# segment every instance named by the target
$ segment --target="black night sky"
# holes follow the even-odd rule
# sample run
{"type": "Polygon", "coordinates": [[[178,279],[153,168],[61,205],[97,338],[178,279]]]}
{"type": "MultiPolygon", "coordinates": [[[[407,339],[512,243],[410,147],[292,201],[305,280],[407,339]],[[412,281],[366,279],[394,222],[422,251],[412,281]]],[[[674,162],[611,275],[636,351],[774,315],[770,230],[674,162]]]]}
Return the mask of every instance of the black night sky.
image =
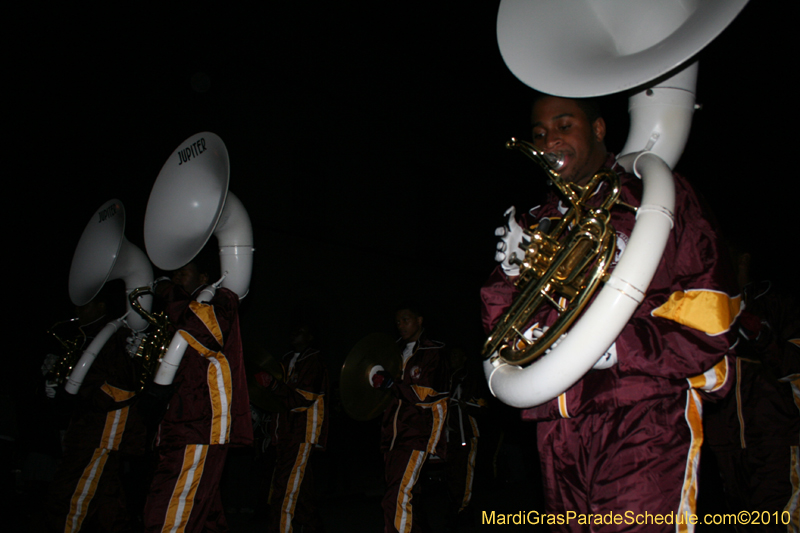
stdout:
{"type": "MultiPolygon", "coordinates": [[[[524,209],[539,202],[544,185],[529,161],[502,148],[509,136],[528,137],[529,89],[513,77],[498,54],[495,31],[498,0],[467,0],[451,10],[428,3],[376,4],[366,9],[339,3],[250,3],[236,8],[221,2],[194,2],[155,11],[106,12],[63,7],[9,16],[4,59],[7,91],[6,156],[9,250],[6,283],[12,286],[11,314],[13,355],[26,371],[40,366],[39,338],[53,322],[71,316],[66,283],[72,254],[85,224],[103,201],[118,197],[127,209],[127,239],[143,248],[143,220],[149,191],[167,157],[187,136],[212,130],[225,140],[231,159],[231,188],[244,202],[254,225],[256,252],[251,292],[241,309],[245,344],[283,354],[289,322],[300,309],[313,315],[335,369],[357,340],[374,331],[393,332],[393,307],[404,298],[423,300],[431,336],[477,350],[481,340],[478,289],[494,265],[494,230],[509,204],[524,209]]],[[[752,2],[720,37],[700,54],[699,112],[680,168],[712,204],[727,230],[762,243],[797,238],[794,211],[798,189],[793,170],[790,125],[797,121],[797,107],[787,99],[790,51],[775,45],[789,29],[762,2],[752,2]]],[[[611,150],[620,149],[628,128],[625,96],[607,97],[611,150]]],[[[781,278],[794,269],[784,247],[763,251],[781,278]]]]}

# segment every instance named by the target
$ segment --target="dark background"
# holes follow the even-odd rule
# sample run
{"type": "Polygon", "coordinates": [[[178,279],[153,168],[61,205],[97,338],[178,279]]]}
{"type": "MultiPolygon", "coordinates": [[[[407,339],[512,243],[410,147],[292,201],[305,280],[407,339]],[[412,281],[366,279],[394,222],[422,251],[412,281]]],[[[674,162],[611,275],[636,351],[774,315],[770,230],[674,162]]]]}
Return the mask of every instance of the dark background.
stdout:
{"type": "MultiPolygon", "coordinates": [[[[24,348],[56,320],[72,316],[66,288],[71,257],[84,226],[101,203],[116,197],[127,207],[127,239],[144,249],[142,228],[148,194],[162,165],[183,140],[200,131],[214,131],[226,142],[231,160],[231,188],[243,201],[253,222],[256,251],[251,293],[245,301],[242,318],[246,340],[280,355],[291,315],[301,308],[315,316],[328,350],[340,361],[356,341],[372,331],[393,331],[393,306],[404,297],[423,300],[432,336],[477,347],[480,342],[478,288],[493,267],[494,230],[509,204],[524,209],[538,203],[545,186],[530,161],[502,147],[510,136],[527,138],[530,91],[507,70],[498,52],[495,32],[497,1],[461,1],[456,10],[411,2],[360,8],[334,4],[285,3],[231,7],[219,2],[195,2],[153,11],[107,12],[59,7],[9,18],[13,37],[6,46],[8,99],[7,158],[9,263],[14,319],[28,329],[15,352],[39,366],[40,355],[24,348]]],[[[784,248],[797,226],[793,213],[798,187],[793,175],[791,135],[797,114],[786,76],[790,60],[787,50],[774,45],[789,28],[766,7],[752,1],[726,31],[701,54],[698,100],[705,107],[697,115],[685,155],[678,165],[713,206],[727,231],[757,244],[783,243],[763,251],[780,277],[794,269],[784,248]]],[[[620,149],[628,127],[625,95],[606,98],[610,150],[620,149]]]]}
{"type": "MultiPolygon", "coordinates": [[[[376,330],[394,334],[394,305],[409,297],[423,302],[430,336],[467,347],[476,358],[481,342],[478,289],[494,266],[495,229],[509,204],[525,209],[540,202],[544,182],[528,160],[502,148],[510,136],[530,138],[528,117],[531,92],[508,71],[498,53],[495,30],[498,0],[465,0],[448,9],[436,3],[404,2],[357,7],[339,3],[280,2],[263,3],[181,2],[172,7],[145,11],[132,4],[93,10],[63,6],[9,11],[4,49],[6,200],[8,315],[12,342],[6,386],[17,392],[35,382],[44,352],[44,332],[53,322],[73,316],[66,288],[71,259],[82,230],[96,209],[108,199],[119,198],[126,207],[128,240],[144,249],[142,229],[148,194],[162,165],[183,140],[200,131],[214,131],[226,142],[231,162],[231,190],[241,198],[253,222],[256,252],[251,291],[242,308],[243,337],[250,353],[261,347],[278,356],[287,350],[287,330],[294,315],[310,315],[318,326],[334,379],[346,354],[359,339],[376,330]]],[[[793,23],[762,2],[751,2],[727,30],[701,53],[697,100],[702,104],[678,170],[687,175],[716,211],[727,233],[742,239],[762,257],[771,276],[786,280],[796,269],[791,250],[797,243],[795,209],[798,188],[793,158],[798,105],[789,81],[796,59],[782,44],[794,33],[793,23]]],[[[605,98],[610,150],[620,149],[627,134],[626,96],[605,98]]]]}

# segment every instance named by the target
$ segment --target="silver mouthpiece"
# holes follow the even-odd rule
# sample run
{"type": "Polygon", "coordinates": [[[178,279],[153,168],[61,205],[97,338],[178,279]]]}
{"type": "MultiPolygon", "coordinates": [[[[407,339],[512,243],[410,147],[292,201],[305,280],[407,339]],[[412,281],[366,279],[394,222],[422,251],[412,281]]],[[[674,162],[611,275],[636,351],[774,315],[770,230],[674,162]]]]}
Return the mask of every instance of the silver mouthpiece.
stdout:
{"type": "Polygon", "coordinates": [[[554,153],[543,153],[542,156],[548,164],[553,170],[558,171],[563,167],[565,162],[563,154],[564,153],[558,152],[554,153]]]}

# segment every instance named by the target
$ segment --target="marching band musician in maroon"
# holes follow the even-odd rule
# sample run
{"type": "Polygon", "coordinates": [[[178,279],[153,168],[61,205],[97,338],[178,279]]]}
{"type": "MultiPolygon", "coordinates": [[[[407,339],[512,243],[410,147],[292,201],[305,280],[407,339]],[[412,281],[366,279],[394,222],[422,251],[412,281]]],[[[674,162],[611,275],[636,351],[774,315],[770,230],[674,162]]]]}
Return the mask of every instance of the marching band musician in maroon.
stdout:
{"type": "Polygon", "coordinates": [[[423,467],[427,461],[444,461],[446,452],[446,437],[444,432],[449,394],[447,390],[449,377],[448,363],[443,352],[444,344],[427,338],[422,327],[423,317],[417,308],[404,307],[396,312],[396,323],[401,337],[397,341],[403,355],[401,376],[395,381],[386,371],[379,371],[372,376],[373,386],[388,389],[392,394],[392,399],[383,416],[381,439],[381,450],[384,454],[386,490],[382,504],[384,512],[385,533],[416,533],[421,531],[420,517],[417,511],[420,494],[418,482],[423,467]]]}
{"type": "Polygon", "coordinates": [[[283,356],[281,362],[285,371],[286,383],[276,379],[270,374],[262,371],[254,375],[260,385],[272,389],[286,410],[276,414],[270,423],[270,433],[277,452],[270,499],[269,532],[289,533],[295,531],[311,533],[322,530],[321,518],[313,503],[313,476],[310,460],[312,454],[325,449],[329,425],[328,404],[328,373],[320,351],[313,347],[314,336],[309,325],[300,325],[292,330],[291,339],[292,350],[283,356]]]}
{"type": "Polygon", "coordinates": [[[772,519],[765,523],[748,525],[748,531],[788,531],[787,522],[791,519],[792,527],[797,528],[800,522],[800,306],[788,291],[766,279],[755,281],[751,280],[751,254],[732,247],[738,280],[747,305],[738,322],[739,342],[736,347],[736,378],[733,393],[707,409],[705,423],[707,442],[716,458],[723,484],[727,511],[735,513],[743,510],[771,515],[772,519]]]}
{"type": "MultiPolygon", "coordinates": [[[[124,455],[140,455],[144,453],[146,436],[145,427],[139,415],[136,404],[139,380],[134,363],[126,348],[126,338],[131,334],[129,329],[121,328],[108,340],[90,368],[78,393],[77,406],[64,439],[65,452],[53,481],[48,509],[48,526],[51,531],[75,532],[94,526],[103,531],[133,531],[121,476],[124,455]]],[[[78,309],[78,316],[89,341],[106,325],[105,303],[102,299],[106,293],[102,291],[100,296],[78,309]]],[[[67,394],[59,390],[60,395],[67,394]]]]}
{"type": "MultiPolygon", "coordinates": [[[[586,375],[557,398],[521,412],[524,419],[538,422],[538,443],[545,486],[547,513],[610,513],[682,513],[695,511],[700,446],[703,440],[702,396],[727,393],[731,385],[732,366],[728,352],[736,336],[731,327],[742,305],[720,237],[710,217],[686,180],[675,174],[676,209],[674,225],[657,270],[644,299],[615,342],[586,375]]],[[[565,161],[561,174],[565,181],[584,184],[603,167],[613,168],[620,176],[622,201],[634,206],[641,205],[642,181],[624,171],[604,146],[606,124],[593,105],[575,100],[544,96],[534,103],[532,117],[534,144],[540,151],[564,153],[565,161]]],[[[500,265],[482,289],[484,327],[489,333],[518,291],[500,265]]],[[[617,233],[618,249],[613,268],[633,229],[636,215],[627,207],[613,207],[611,221],[617,233]]],[[[543,206],[531,209],[529,219],[560,218],[567,208],[552,190],[543,206]]],[[[549,326],[555,318],[553,311],[540,312],[535,327],[549,326]]],[[[591,527],[573,522],[559,527],[564,530],[587,531],[591,527]]],[[[617,531],[631,527],[624,525],[592,526],[590,530],[617,531]]],[[[593,198],[597,205],[603,196],[601,189],[593,198]]],[[[528,228],[531,219],[520,223],[528,228]]]]}
{"type": "Polygon", "coordinates": [[[166,411],[157,431],[158,462],[145,508],[145,526],[147,532],[164,531],[194,532],[207,531],[228,531],[219,491],[219,484],[229,446],[252,445],[253,435],[238,316],[239,297],[230,290],[219,288],[209,303],[195,302],[197,292],[210,281],[206,269],[193,261],[173,275],[174,284],[160,284],[157,291],[166,299],[168,319],[179,329],[189,345],[181,361],[173,383],[174,389],[166,411]]]}

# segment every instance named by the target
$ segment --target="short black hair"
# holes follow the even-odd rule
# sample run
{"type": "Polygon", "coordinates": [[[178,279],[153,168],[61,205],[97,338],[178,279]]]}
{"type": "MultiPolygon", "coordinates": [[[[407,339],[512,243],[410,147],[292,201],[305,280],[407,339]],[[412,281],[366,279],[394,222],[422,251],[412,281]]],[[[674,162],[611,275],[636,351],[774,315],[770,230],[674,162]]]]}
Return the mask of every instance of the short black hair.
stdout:
{"type": "MultiPolygon", "coordinates": [[[[594,97],[589,98],[566,98],[573,100],[584,113],[586,116],[590,124],[592,124],[599,118],[603,117],[603,114],[599,99],[594,97]]],[[[539,101],[546,98],[555,96],[553,95],[537,92],[534,97],[531,103],[531,109],[539,101]]]]}
{"type": "Polygon", "coordinates": [[[411,301],[402,301],[397,307],[396,305],[395,313],[404,310],[408,310],[418,317],[425,317],[424,313],[422,312],[422,308],[419,304],[419,302],[411,301]]]}

